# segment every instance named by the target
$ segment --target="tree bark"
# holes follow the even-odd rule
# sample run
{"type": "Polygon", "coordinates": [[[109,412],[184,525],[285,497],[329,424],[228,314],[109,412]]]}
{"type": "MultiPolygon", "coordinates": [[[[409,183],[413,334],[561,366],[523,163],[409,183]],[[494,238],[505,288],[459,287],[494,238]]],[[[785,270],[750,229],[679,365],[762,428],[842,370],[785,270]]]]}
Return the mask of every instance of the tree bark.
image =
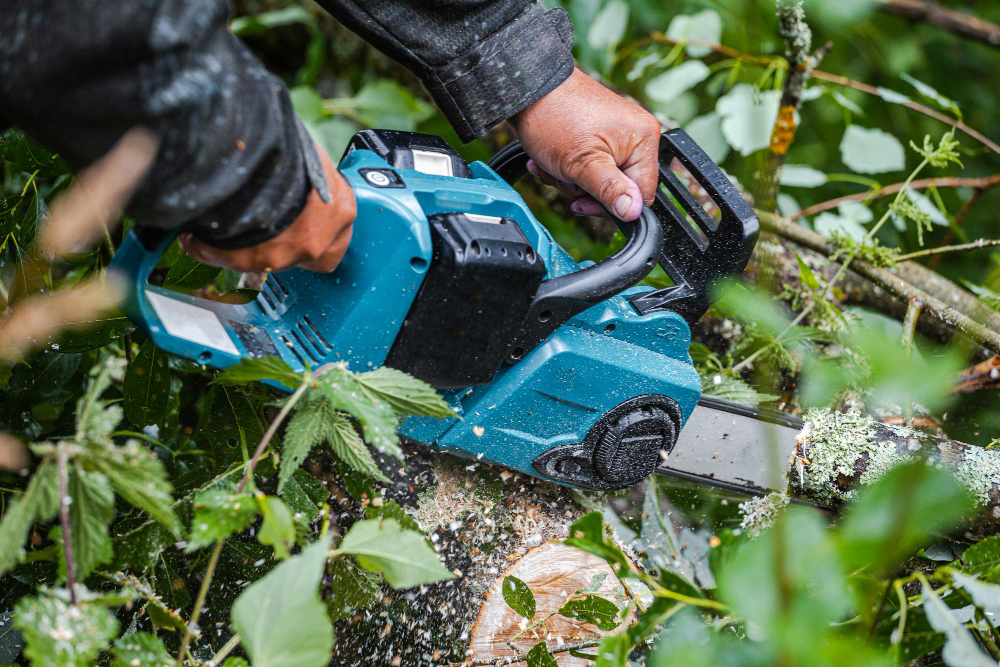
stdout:
{"type": "Polygon", "coordinates": [[[942,6],[928,0],[879,0],[881,8],[887,12],[899,15],[914,21],[922,21],[945,29],[959,35],[1000,49],[1000,25],[979,18],[975,16],[942,6]]]}

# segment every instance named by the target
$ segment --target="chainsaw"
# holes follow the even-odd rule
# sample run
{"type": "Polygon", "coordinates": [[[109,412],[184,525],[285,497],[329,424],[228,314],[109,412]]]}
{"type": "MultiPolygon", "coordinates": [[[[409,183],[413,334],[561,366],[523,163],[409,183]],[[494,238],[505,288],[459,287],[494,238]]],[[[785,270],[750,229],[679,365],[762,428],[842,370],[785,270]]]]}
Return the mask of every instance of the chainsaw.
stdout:
{"type": "Polygon", "coordinates": [[[526,172],[527,154],[513,141],[487,162],[467,163],[440,137],[400,131],[368,130],[354,135],[338,167],[358,200],[352,241],[341,264],[329,275],[294,269],[268,274],[255,300],[243,304],[223,303],[165,289],[147,281],[177,233],[139,227],[128,234],[109,268],[127,276],[126,313],[160,349],[221,369],[249,357],[278,356],[298,371],[338,361],[359,372],[385,365],[406,372],[436,387],[457,413],[453,419],[407,418],[398,429],[404,438],[564,484],[589,489],[620,489],[634,484],[654,472],[756,494],[776,485],[794,447],[797,421],[701,396],[701,380],[689,356],[690,328],[710,307],[713,285],[743,271],[759,234],[755,213],[721,169],[680,129],[661,135],[657,197],[634,222],[615,221],[627,240],[618,252],[599,262],[577,264],[538,221],[513,186],[526,172]],[[710,215],[670,168],[676,158],[718,208],[710,215]],[[659,264],[673,283],[661,288],[638,285],[659,264]]]}

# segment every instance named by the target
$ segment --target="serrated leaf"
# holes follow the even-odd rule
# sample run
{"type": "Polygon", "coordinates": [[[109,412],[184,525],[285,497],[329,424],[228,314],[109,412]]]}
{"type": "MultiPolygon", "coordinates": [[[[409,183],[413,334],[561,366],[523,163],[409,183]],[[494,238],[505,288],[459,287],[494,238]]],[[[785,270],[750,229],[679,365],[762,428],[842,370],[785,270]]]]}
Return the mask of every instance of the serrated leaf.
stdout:
{"type": "Polygon", "coordinates": [[[161,523],[154,521],[148,521],[129,531],[116,536],[112,541],[114,557],[111,568],[116,570],[127,569],[139,572],[147,572],[154,568],[161,553],[169,546],[177,541],[175,536],[161,523]]]}
{"type": "Polygon", "coordinates": [[[508,606],[521,616],[531,621],[535,614],[536,610],[536,602],[533,594],[529,587],[520,579],[512,575],[504,576],[502,584],[502,595],[508,606]]]}
{"type": "Polygon", "coordinates": [[[874,174],[901,170],[905,168],[905,151],[903,146],[895,136],[876,128],[866,128],[856,125],[849,125],[845,131],[840,146],[841,157],[844,164],[857,173],[874,174]]]}
{"type": "Polygon", "coordinates": [[[81,599],[78,605],[70,606],[68,590],[42,587],[38,596],[22,598],[15,606],[14,622],[26,639],[24,654],[34,665],[58,665],[62,667],[86,667],[93,664],[97,653],[105,648],[118,631],[118,623],[114,616],[102,603],[88,601],[82,593],[88,592],[79,585],[77,594],[81,599]]]}
{"type": "Polygon", "coordinates": [[[949,608],[931,588],[924,583],[921,588],[924,603],[923,607],[930,625],[936,630],[946,635],[946,642],[942,652],[942,658],[949,667],[996,667],[996,662],[990,659],[977,644],[970,631],[956,619],[949,608]]]}
{"type": "Polygon", "coordinates": [[[441,418],[454,417],[455,413],[451,406],[446,403],[436,389],[427,383],[396,369],[384,366],[373,371],[355,374],[356,381],[373,400],[382,400],[398,413],[407,416],[427,416],[441,418]]]}
{"type": "Polygon", "coordinates": [[[386,499],[380,507],[372,503],[365,507],[365,517],[368,519],[382,519],[391,518],[396,520],[402,528],[423,533],[416,519],[406,512],[404,508],[394,499],[386,499]]]}
{"type": "Polygon", "coordinates": [[[400,460],[404,458],[402,451],[399,446],[396,429],[399,419],[398,415],[386,400],[375,396],[359,383],[354,375],[342,366],[333,366],[319,378],[318,388],[322,395],[326,396],[334,408],[348,413],[357,418],[362,425],[366,441],[382,453],[388,454],[400,460]]]}
{"type": "Polygon", "coordinates": [[[23,545],[34,520],[47,520],[58,512],[58,480],[54,463],[44,462],[36,469],[24,493],[19,497],[10,500],[0,523],[0,574],[4,574],[20,561],[24,553],[23,545]]]}
{"type": "Polygon", "coordinates": [[[224,385],[214,387],[211,407],[205,435],[213,452],[217,466],[225,467],[248,460],[263,436],[263,428],[253,405],[244,391],[237,387],[224,385]]]}
{"type": "Polygon", "coordinates": [[[126,417],[135,425],[141,427],[158,423],[162,420],[166,410],[170,388],[170,375],[167,363],[167,353],[160,350],[149,340],[143,343],[126,373],[122,384],[123,402],[126,417]]]}
{"type": "Polygon", "coordinates": [[[620,609],[614,603],[596,594],[590,594],[579,598],[570,599],[559,609],[559,613],[564,616],[577,619],[582,622],[592,624],[605,631],[614,630],[621,622],[617,618],[620,609]]]}
{"type": "Polygon", "coordinates": [[[221,268],[204,264],[186,254],[181,254],[170,268],[163,282],[163,287],[174,291],[189,292],[203,287],[215,279],[220,272],[221,268]]]}
{"type": "Polygon", "coordinates": [[[190,536],[185,551],[190,553],[200,548],[213,544],[218,540],[227,538],[248,528],[258,516],[259,508],[253,496],[246,491],[239,493],[225,489],[209,489],[196,497],[193,502],[194,514],[191,524],[190,536]]]}
{"type": "Polygon", "coordinates": [[[703,377],[702,390],[704,395],[719,398],[734,403],[756,408],[763,404],[776,401],[779,397],[769,394],[759,392],[741,379],[727,374],[716,373],[703,377]]]}
{"type": "Polygon", "coordinates": [[[280,559],[287,559],[290,555],[290,548],[295,544],[296,532],[292,515],[285,503],[275,496],[266,496],[262,494],[257,494],[256,498],[263,520],[257,536],[260,543],[271,546],[274,550],[275,556],[280,559]]]}
{"type": "Polygon", "coordinates": [[[375,604],[381,599],[381,578],[378,574],[362,568],[354,559],[338,558],[329,562],[328,573],[330,584],[330,594],[324,598],[328,614],[333,622],[348,617],[375,604]]]}
{"type": "Polygon", "coordinates": [[[172,507],[173,502],[172,489],[162,462],[136,439],[130,439],[123,445],[90,446],[80,460],[89,468],[99,471],[110,479],[116,492],[130,503],[142,509],[173,532],[179,534],[178,522],[172,507]]]}
{"type": "Polygon", "coordinates": [[[137,632],[116,640],[111,652],[115,656],[111,667],[134,667],[138,665],[145,667],[174,667],[176,663],[161,640],[154,635],[143,632],[137,632]]]}
{"type": "MultiPolygon", "coordinates": [[[[78,580],[84,580],[98,565],[110,562],[112,558],[112,546],[109,529],[114,513],[114,494],[109,480],[104,474],[88,472],[74,466],[68,471],[67,490],[69,502],[70,536],[78,580]]],[[[60,547],[57,552],[59,558],[60,576],[66,577],[64,550],[60,547]]],[[[62,545],[62,534],[57,526],[52,529],[58,544],[62,545]]]]}
{"type": "Polygon", "coordinates": [[[354,524],[333,555],[354,555],[362,567],[383,574],[390,585],[397,590],[454,578],[455,574],[445,568],[437,555],[429,545],[422,533],[403,529],[397,521],[393,519],[359,521],[354,524]]]}
{"type": "Polygon", "coordinates": [[[281,495],[283,499],[293,513],[302,515],[307,521],[311,521],[329,498],[329,494],[323,484],[303,469],[295,470],[285,485],[281,495]]]}
{"type": "Polygon", "coordinates": [[[301,384],[302,374],[297,373],[282,359],[272,356],[252,358],[246,358],[220,372],[214,382],[225,384],[241,385],[266,379],[280,382],[291,389],[295,389],[301,384]]]}
{"type": "Polygon", "coordinates": [[[289,665],[322,667],[328,664],[333,644],[333,630],[317,591],[326,563],[330,540],[327,535],[304,549],[302,553],[280,564],[272,571],[241,594],[232,607],[232,623],[255,667],[285,667],[289,665]]]}

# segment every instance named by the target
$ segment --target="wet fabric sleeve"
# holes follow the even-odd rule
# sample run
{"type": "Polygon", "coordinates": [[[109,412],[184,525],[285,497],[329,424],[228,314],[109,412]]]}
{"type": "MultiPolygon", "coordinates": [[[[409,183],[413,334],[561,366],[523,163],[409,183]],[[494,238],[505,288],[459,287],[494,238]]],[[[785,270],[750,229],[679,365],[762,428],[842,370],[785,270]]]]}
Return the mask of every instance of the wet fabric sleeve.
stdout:
{"type": "Polygon", "coordinates": [[[547,11],[537,2],[528,0],[318,0],[333,16],[419,76],[463,141],[470,141],[529,105],[562,83],[573,71],[572,45],[573,29],[568,15],[561,7],[547,11]]]}
{"type": "MultiPolygon", "coordinates": [[[[158,156],[127,210],[138,224],[167,229],[183,228],[213,246],[230,249],[253,246],[278,234],[297,217],[313,187],[326,199],[329,195],[314,145],[292,108],[285,84],[271,74],[229,30],[226,0],[22,0],[0,10],[0,127],[14,123],[79,169],[105,154],[127,130],[139,124],[152,129],[160,139],[158,156]]],[[[572,70],[572,31],[564,11],[546,11],[528,0],[357,1],[321,3],[344,23],[419,75],[464,140],[470,140],[533,102],[560,83],[572,70]]]]}

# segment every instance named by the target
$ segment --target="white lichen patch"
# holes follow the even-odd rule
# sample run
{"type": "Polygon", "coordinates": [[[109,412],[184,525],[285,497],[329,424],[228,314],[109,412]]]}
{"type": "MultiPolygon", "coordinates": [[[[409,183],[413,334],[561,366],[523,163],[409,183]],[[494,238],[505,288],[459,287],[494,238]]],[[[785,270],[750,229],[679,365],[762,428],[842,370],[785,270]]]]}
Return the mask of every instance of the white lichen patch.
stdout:
{"type": "Polygon", "coordinates": [[[771,527],[790,502],[789,494],[782,492],[773,492],[767,495],[752,498],[739,504],[739,510],[743,517],[740,527],[752,538],[756,538],[765,530],[771,527]]]}
{"type": "Polygon", "coordinates": [[[875,422],[871,417],[854,410],[842,413],[828,410],[814,409],[807,414],[807,428],[800,434],[799,443],[806,453],[806,462],[801,480],[795,480],[803,489],[819,499],[831,501],[848,499],[854,496],[854,489],[842,489],[839,481],[858,477],[857,483],[861,485],[873,484],[894,466],[913,457],[906,455],[900,455],[894,442],[878,442],[876,438],[875,422]],[[863,472],[858,475],[860,461],[863,472]]]}
{"type": "Polygon", "coordinates": [[[995,485],[1000,486],[1000,452],[971,446],[965,450],[963,463],[955,470],[955,476],[972,494],[980,505],[988,505],[990,501],[990,492],[995,485]]]}

